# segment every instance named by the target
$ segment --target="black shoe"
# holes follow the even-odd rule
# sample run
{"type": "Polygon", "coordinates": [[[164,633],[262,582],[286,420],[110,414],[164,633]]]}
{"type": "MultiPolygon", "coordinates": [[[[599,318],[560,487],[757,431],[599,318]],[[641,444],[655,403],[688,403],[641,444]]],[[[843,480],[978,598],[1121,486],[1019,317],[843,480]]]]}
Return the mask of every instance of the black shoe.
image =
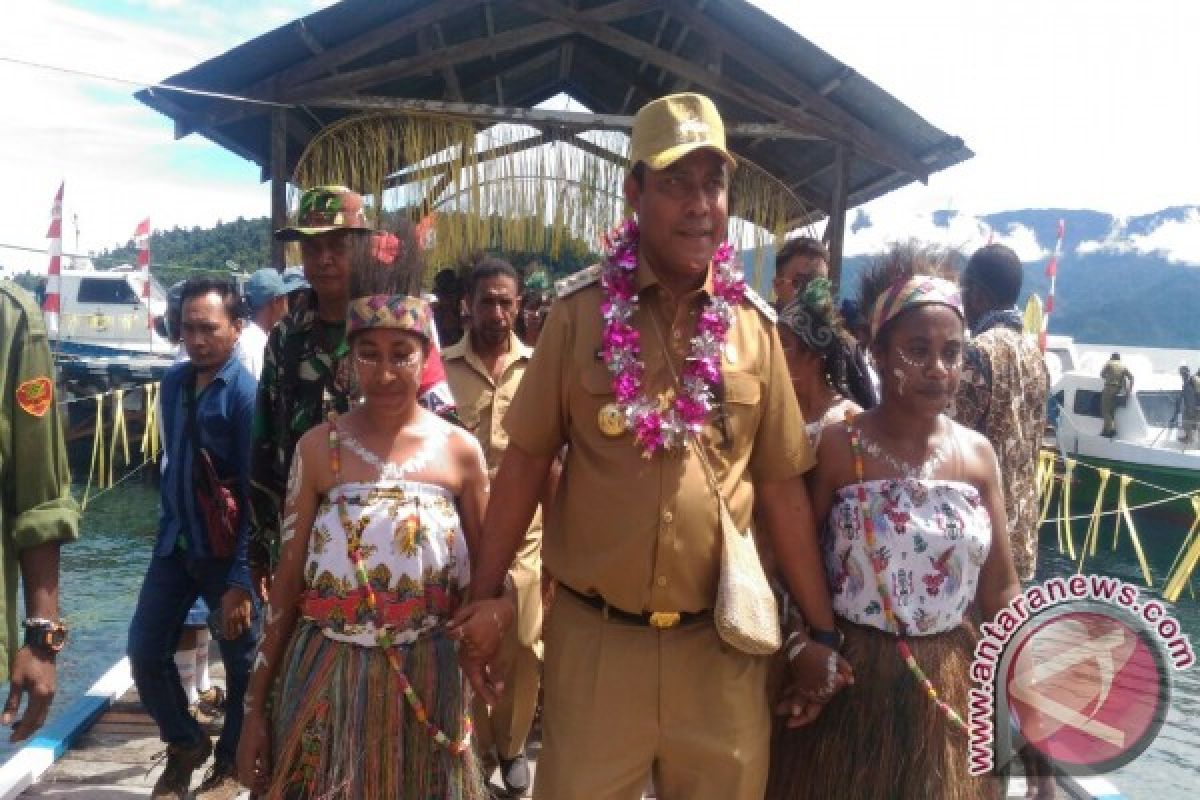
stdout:
{"type": "Polygon", "coordinates": [[[213,750],[212,742],[205,736],[196,741],[188,744],[169,744],[165,752],[166,758],[166,767],[153,788],[151,797],[157,800],[184,800],[188,792],[193,772],[207,761],[213,750]]]}
{"type": "Polygon", "coordinates": [[[530,774],[528,761],[523,751],[512,759],[500,759],[500,775],[505,788],[511,796],[521,797],[528,792],[530,784],[530,774]]]}

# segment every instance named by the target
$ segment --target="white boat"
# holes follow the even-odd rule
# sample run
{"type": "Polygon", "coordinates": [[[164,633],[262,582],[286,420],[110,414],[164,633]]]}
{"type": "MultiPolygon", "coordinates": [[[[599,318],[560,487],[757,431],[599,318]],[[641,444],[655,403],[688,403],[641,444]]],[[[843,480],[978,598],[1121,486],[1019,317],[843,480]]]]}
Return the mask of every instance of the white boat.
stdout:
{"type": "Polygon", "coordinates": [[[96,270],[88,263],[85,268],[64,268],[59,278],[59,312],[55,321],[52,315],[46,315],[52,350],[62,356],[88,358],[155,356],[170,357],[176,349],[165,336],[165,327],[162,323],[167,307],[166,292],[156,279],[151,276],[149,297],[143,297],[144,273],[134,267],[126,265],[110,270],[96,270]]]}
{"type": "Polygon", "coordinates": [[[1134,376],[1133,392],[1115,414],[1117,435],[1111,438],[1102,436],[1101,398],[1103,389],[1099,359],[1085,356],[1078,368],[1062,373],[1052,385],[1050,412],[1057,448],[1063,456],[1128,475],[1174,492],[1194,491],[1200,484],[1200,442],[1183,443],[1180,439],[1182,381],[1178,374],[1154,371],[1146,358],[1122,355],[1122,361],[1134,376]]]}

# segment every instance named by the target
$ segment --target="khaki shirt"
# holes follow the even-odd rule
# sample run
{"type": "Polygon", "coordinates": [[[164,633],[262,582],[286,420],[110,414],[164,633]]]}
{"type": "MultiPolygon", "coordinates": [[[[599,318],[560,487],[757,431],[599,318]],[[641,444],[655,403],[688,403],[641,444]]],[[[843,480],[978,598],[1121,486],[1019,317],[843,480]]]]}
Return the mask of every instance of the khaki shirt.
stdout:
{"type": "MultiPolygon", "coordinates": [[[[468,332],[460,341],[442,353],[448,383],[462,422],[478,440],[484,452],[490,480],[494,476],[510,440],[501,422],[520,384],[533,351],[514,334],[510,334],[510,345],[498,382],[472,348],[468,332]]],[[[540,638],[542,612],[540,599],[542,522],[540,511],[535,516],[510,570],[518,595],[518,641],[529,647],[540,638]]]]}
{"type": "Polygon", "coordinates": [[[442,354],[449,386],[463,424],[475,435],[483,449],[488,466],[489,478],[493,478],[508,444],[508,435],[501,422],[517,390],[533,351],[514,334],[510,334],[510,345],[499,381],[494,380],[489,370],[472,348],[469,334],[465,334],[459,342],[448,348],[442,354]]]}
{"type": "MultiPolygon", "coordinates": [[[[610,373],[601,359],[603,292],[597,282],[555,302],[505,422],[512,443],[531,454],[549,456],[568,444],[562,478],[552,507],[547,511],[543,562],[555,577],[577,592],[598,594],[615,607],[628,611],[700,611],[714,606],[721,545],[716,501],[697,455],[672,451],[645,459],[628,431],[614,438],[601,433],[596,420],[602,407],[614,401],[610,373]]],[[[701,435],[736,524],[743,528],[751,524],[755,482],[788,479],[808,470],[814,462],[774,325],[747,301],[737,308],[722,362],[727,439],[711,419],[701,435]]],[[[674,385],[663,348],[649,314],[656,316],[677,372],[681,370],[699,312],[711,291],[711,279],[674,306],[651,271],[643,265],[638,272],[640,308],[633,321],[640,333],[646,392],[652,397],[674,385]]]]}

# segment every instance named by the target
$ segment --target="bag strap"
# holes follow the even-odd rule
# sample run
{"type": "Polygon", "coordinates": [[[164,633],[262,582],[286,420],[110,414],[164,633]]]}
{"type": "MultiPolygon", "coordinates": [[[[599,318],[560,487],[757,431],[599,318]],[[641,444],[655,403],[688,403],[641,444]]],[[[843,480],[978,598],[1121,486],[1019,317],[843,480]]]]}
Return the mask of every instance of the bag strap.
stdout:
{"type": "Polygon", "coordinates": [[[206,491],[213,491],[223,483],[211,455],[208,450],[201,445],[198,432],[197,413],[197,408],[199,404],[199,396],[196,390],[197,383],[195,370],[193,366],[183,388],[186,413],[188,434],[193,448],[193,463],[199,463],[202,467],[201,479],[207,481],[206,491]]]}

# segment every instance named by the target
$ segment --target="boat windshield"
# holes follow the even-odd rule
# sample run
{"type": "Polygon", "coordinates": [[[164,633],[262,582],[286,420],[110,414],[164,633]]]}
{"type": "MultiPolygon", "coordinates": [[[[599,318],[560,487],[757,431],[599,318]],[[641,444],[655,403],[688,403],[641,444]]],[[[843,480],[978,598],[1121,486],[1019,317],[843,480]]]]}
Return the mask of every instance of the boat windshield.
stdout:
{"type": "Polygon", "coordinates": [[[1179,424],[1180,420],[1176,418],[1181,392],[1177,390],[1156,390],[1152,391],[1140,391],[1136,392],[1140,404],[1147,423],[1151,427],[1167,428],[1179,424]]]}

